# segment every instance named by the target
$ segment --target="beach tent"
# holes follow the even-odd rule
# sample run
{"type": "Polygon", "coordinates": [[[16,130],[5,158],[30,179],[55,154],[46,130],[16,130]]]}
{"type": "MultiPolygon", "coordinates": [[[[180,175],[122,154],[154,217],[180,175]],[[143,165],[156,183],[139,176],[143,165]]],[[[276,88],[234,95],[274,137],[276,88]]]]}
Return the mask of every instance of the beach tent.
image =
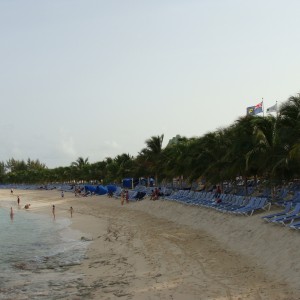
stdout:
{"type": "Polygon", "coordinates": [[[86,192],[95,193],[93,194],[103,195],[108,193],[108,192],[107,188],[101,185],[97,186],[89,185],[85,185],[84,187],[86,192]]]}
{"type": "Polygon", "coordinates": [[[96,191],[96,187],[91,185],[85,185],[84,187],[86,192],[88,192],[95,193],[96,191]]]}
{"type": "Polygon", "coordinates": [[[122,182],[123,188],[126,188],[131,189],[133,184],[133,178],[124,178],[122,182]]]}
{"type": "Polygon", "coordinates": [[[95,193],[99,195],[103,195],[108,193],[108,189],[105,187],[101,185],[100,185],[96,187],[96,189],[95,193]]]}
{"type": "Polygon", "coordinates": [[[117,186],[112,184],[106,186],[108,193],[113,193],[117,191],[117,186]]]}

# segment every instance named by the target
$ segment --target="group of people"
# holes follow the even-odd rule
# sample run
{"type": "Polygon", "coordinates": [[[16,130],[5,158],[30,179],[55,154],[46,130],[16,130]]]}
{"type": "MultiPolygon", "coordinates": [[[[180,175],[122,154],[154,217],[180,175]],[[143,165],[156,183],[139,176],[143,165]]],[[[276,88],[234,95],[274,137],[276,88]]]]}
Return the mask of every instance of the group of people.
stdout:
{"type": "MultiPolygon", "coordinates": [[[[55,221],[56,215],[56,209],[55,205],[52,205],[52,212],[53,218],[55,221]]],[[[70,211],[71,219],[73,216],[74,210],[72,206],[71,206],[69,210],[70,211]]]]}
{"type": "Polygon", "coordinates": [[[151,200],[153,200],[154,201],[159,199],[160,193],[159,189],[157,188],[155,188],[152,192],[150,199],[151,200]]]}
{"type": "MultiPolygon", "coordinates": [[[[55,218],[55,205],[52,205],[52,213],[54,220],[55,218]]],[[[19,194],[17,197],[17,204],[19,208],[20,206],[20,204],[21,200],[19,194]]],[[[71,206],[69,210],[70,211],[71,219],[73,216],[74,210],[72,206],[71,206]]],[[[11,219],[13,219],[14,211],[13,212],[13,207],[11,207],[10,211],[10,215],[11,219]]],[[[31,205],[32,204],[25,204],[24,209],[29,209],[31,205]]],[[[61,195],[61,197],[64,198],[64,193],[62,190],[61,195]]],[[[13,189],[11,189],[11,193],[13,196],[13,189]]]]}
{"type": "MultiPolygon", "coordinates": [[[[12,206],[10,209],[10,217],[12,221],[14,216],[14,211],[12,206]]],[[[20,208],[20,204],[21,200],[20,201],[20,197],[18,194],[17,198],[17,202],[18,208],[20,208]]],[[[29,209],[30,205],[31,204],[26,204],[24,207],[24,209],[29,209]]],[[[13,189],[11,189],[11,195],[13,195],[13,189]]]]}

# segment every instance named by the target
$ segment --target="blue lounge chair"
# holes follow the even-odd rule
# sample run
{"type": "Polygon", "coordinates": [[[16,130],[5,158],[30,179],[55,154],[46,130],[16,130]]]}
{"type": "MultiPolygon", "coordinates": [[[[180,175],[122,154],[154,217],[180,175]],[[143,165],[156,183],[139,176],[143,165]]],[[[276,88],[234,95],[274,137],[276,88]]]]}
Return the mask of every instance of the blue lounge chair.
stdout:
{"type": "Polygon", "coordinates": [[[267,202],[267,198],[251,198],[248,204],[244,207],[233,211],[234,214],[240,214],[250,216],[252,216],[254,212],[261,209],[265,209],[267,206],[269,209],[271,204],[267,202]]]}
{"type": "Polygon", "coordinates": [[[300,214],[299,216],[300,210],[300,203],[297,203],[294,209],[288,213],[284,215],[275,218],[270,222],[275,223],[280,223],[285,225],[286,222],[291,221],[290,223],[293,223],[293,220],[299,218],[300,218],[300,214]]]}
{"type": "Polygon", "coordinates": [[[296,221],[298,222],[293,222],[288,225],[289,227],[293,229],[297,229],[300,230],[300,221],[296,221]]]}
{"type": "Polygon", "coordinates": [[[248,198],[246,198],[243,196],[241,196],[233,195],[231,202],[232,203],[228,203],[228,205],[220,206],[217,210],[221,211],[222,212],[227,212],[229,213],[236,210],[246,206],[249,202],[248,198]]]}
{"type": "Polygon", "coordinates": [[[292,206],[292,202],[287,202],[285,206],[285,210],[283,211],[282,211],[268,215],[262,217],[262,219],[268,222],[271,222],[273,218],[285,215],[290,211],[292,206]]]}

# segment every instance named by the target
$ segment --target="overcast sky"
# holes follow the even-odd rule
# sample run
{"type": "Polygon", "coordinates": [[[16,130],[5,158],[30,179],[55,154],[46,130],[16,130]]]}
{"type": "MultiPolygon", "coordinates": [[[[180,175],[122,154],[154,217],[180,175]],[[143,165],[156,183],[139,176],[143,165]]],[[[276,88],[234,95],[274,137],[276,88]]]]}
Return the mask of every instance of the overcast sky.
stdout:
{"type": "Polygon", "coordinates": [[[300,0],[253,0],[249,1],[237,0],[137,0],[133,1],[121,0],[0,0],[0,110],[0,161],[5,161],[12,157],[16,159],[38,159],[49,167],[67,166],[81,156],[95,162],[124,153],[136,156],[145,145],[145,140],[154,135],[165,134],[164,145],[177,134],[188,137],[198,136],[231,124],[239,117],[245,115],[247,106],[256,105],[263,99],[266,108],[300,92],[300,0]]]}

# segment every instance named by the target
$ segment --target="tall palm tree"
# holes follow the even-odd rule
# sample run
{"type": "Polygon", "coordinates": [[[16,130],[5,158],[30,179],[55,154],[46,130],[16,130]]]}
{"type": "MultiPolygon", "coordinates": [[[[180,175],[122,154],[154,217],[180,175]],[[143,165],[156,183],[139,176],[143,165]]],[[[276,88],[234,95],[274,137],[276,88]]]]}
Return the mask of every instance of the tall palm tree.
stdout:
{"type": "Polygon", "coordinates": [[[87,170],[89,166],[88,158],[79,157],[76,161],[71,163],[70,170],[70,180],[75,180],[78,182],[79,180],[79,182],[84,180],[87,179],[88,170],[87,170]]]}
{"type": "Polygon", "coordinates": [[[179,176],[184,175],[186,166],[184,162],[186,152],[189,147],[189,140],[185,137],[180,137],[175,140],[173,138],[172,142],[167,145],[163,150],[163,154],[164,160],[162,161],[162,165],[164,176],[169,179],[171,179],[179,176]]]}
{"type": "MultiPolygon", "coordinates": [[[[249,152],[253,149],[253,118],[262,118],[255,116],[246,116],[238,119],[229,129],[229,134],[230,146],[226,154],[226,158],[228,162],[228,171],[231,175],[232,179],[238,176],[242,177],[246,184],[248,177],[252,175],[252,172],[256,173],[254,170],[247,168],[247,156],[249,152]]],[[[245,191],[247,194],[247,186],[245,183],[245,191]]]]}
{"type": "Polygon", "coordinates": [[[291,96],[281,107],[279,112],[278,119],[281,142],[282,146],[286,153],[286,165],[288,166],[288,170],[289,176],[299,176],[299,172],[300,148],[300,93],[296,96],[291,96]]]}
{"type": "Polygon", "coordinates": [[[156,185],[158,185],[158,175],[162,169],[162,164],[161,166],[163,149],[162,146],[164,137],[163,133],[161,136],[153,136],[145,141],[146,145],[146,148],[142,149],[142,153],[150,165],[150,169],[153,173],[155,175],[156,185]]]}
{"type": "Polygon", "coordinates": [[[128,177],[132,177],[133,175],[133,166],[134,162],[133,161],[133,157],[128,154],[122,153],[124,154],[118,155],[113,159],[109,160],[106,167],[107,172],[107,176],[106,180],[110,182],[116,181],[120,182],[123,178],[128,177]]]}
{"type": "Polygon", "coordinates": [[[229,167],[226,156],[228,150],[231,146],[231,141],[229,138],[228,129],[219,129],[214,132],[210,132],[199,138],[194,140],[191,144],[191,148],[189,152],[190,161],[189,162],[189,168],[191,171],[191,175],[194,180],[200,177],[204,177],[210,182],[215,184],[221,182],[225,179],[227,179],[228,174],[225,172],[229,167]]]}

